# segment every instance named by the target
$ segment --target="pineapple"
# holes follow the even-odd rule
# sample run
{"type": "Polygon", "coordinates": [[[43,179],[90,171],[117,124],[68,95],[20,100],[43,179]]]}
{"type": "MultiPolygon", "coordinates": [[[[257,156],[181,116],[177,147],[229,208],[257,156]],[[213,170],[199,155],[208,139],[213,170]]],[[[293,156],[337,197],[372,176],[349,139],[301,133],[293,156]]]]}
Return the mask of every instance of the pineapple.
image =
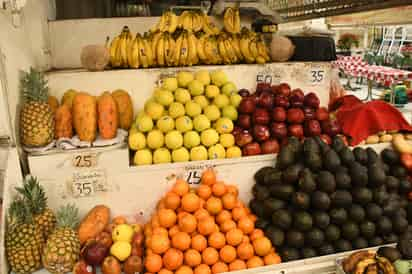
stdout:
{"type": "Polygon", "coordinates": [[[52,210],[47,207],[47,198],[45,192],[43,188],[39,183],[38,178],[31,176],[27,176],[23,183],[23,187],[15,189],[24,197],[27,202],[32,214],[34,218],[34,224],[36,224],[42,232],[44,238],[46,241],[50,233],[54,230],[56,223],[56,218],[52,210]]]}
{"type": "Polygon", "coordinates": [[[12,271],[17,274],[27,274],[32,273],[38,270],[42,267],[41,258],[41,254],[44,243],[43,236],[38,228],[33,222],[33,221],[28,204],[21,198],[15,198],[12,202],[9,209],[8,224],[5,239],[6,256],[12,271]]]}
{"type": "Polygon", "coordinates": [[[24,103],[20,115],[20,135],[22,144],[31,147],[41,147],[46,145],[53,141],[54,137],[54,119],[52,110],[48,103],[48,91],[47,82],[42,73],[31,68],[29,72],[24,74],[21,80],[21,90],[24,103]]]}
{"type": "Polygon", "coordinates": [[[78,214],[78,209],[73,205],[66,205],[58,210],[56,218],[57,218],[57,227],[49,237],[43,250],[42,262],[44,266],[50,273],[57,274],[61,274],[71,272],[75,263],[79,260],[80,247],[80,243],[75,227],[77,227],[79,221],[78,214]]]}

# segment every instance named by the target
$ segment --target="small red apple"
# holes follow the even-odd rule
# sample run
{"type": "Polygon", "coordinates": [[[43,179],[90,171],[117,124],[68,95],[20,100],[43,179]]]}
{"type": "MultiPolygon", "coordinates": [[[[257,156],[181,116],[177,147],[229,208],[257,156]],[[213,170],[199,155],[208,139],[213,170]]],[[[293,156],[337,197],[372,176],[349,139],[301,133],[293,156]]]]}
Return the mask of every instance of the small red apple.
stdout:
{"type": "Polygon", "coordinates": [[[288,131],[287,127],[285,123],[281,123],[273,122],[270,127],[272,136],[273,137],[278,138],[276,139],[281,140],[287,137],[288,131]]]}
{"type": "Polygon", "coordinates": [[[87,264],[84,260],[80,260],[74,265],[72,273],[75,274],[96,274],[96,270],[94,266],[90,265],[87,264]]]}
{"type": "Polygon", "coordinates": [[[317,109],[319,107],[320,101],[316,94],[312,92],[304,96],[304,105],[307,106],[317,109]]]}
{"type": "Polygon", "coordinates": [[[239,134],[243,129],[239,126],[236,125],[232,131],[232,135],[235,136],[239,134]]]}
{"type": "Polygon", "coordinates": [[[267,126],[261,125],[255,125],[253,128],[253,135],[256,140],[260,142],[262,142],[267,140],[270,138],[270,134],[269,129],[267,126]]]}
{"type": "Polygon", "coordinates": [[[280,107],[275,107],[272,112],[272,117],[273,121],[278,122],[284,122],[286,120],[287,116],[286,110],[284,108],[280,107]]]}
{"type": "Polygon", "coordinates": [[[135,233],[132,239],[132,244],[135,246],[142,246],[144,239],[144,237],[142,233],[135,233]]]}
{"type": "Polygon", "coordinates": [[[274,99],[274,105],[278,107],[288,108],[290,105],[288,98],[282,95],[276,95],[274,99]]]}
{"type": "Polygon", "coordinates": [[[341,130],[339,125],[337,122],[337,120],[329,120],[329,119],[321,122],[321,124],[322,132],[323,132],[331,137],[333,137],[340,133],[341,130]]]}
{"type": "Polygon", "coordinates": [[[82,253],[83,257],[87,264],[96,266],[100,265],[108,254],[109,252],[109,248],[102,244],[97,242],[95,242],[86,246],[82,251],[82,253]]]}
{"type": "Polygon", "coordinates": [[[278,153],[279,151],[279,144],[277,140],[275,139],[271,139],[266,141],[261,144],[261,148],[262,154],[271,154],[278,153]]]}
{"type": "Polygon", "coordinates": [[[320,137],[321,140],[325,143],[329,145],[331,145],[332,141],[331,137],[325,134],[321,134],[320,137]]]}
{"type": "Polygon", "coordinates": [[[290,88],[289,84],[285,83],[281,83],[278,88],[278,93],[285,96],[286,97],[288,97],[289,96],[291,92],[291,88],[290,88]]]}
{"type": "Polygon", "coordinates": [[[320,121],[323,121],[328,119],[329,118],[329,114],[327,109],[325,107],[321,107],[317,109],[316,114],[316,119],[320,121]]]}
{"type": "Polygon", "coordinates": [[[250,143],[243,147],[242,151],[242,155],[248,156],[257,155],[261,154],[261,149],[259,144],[255,142],[254,143],[250,143]]]}
{"type": "Polygon", "coordinates": [[[304,128],[305,136],[317,136],[321,134],[321,127],[320,123],[316,120],[307,120],[309,121],[305,121],[304,128]]]}
{"type": "Polygon", "coordinates": [[[299,88],[295,89],[294,88],[291,92],[291,96],[290,94],[291,98],[293,96],[297,98],[299,98],[299,100],[303,102],[304,100],[304,92],[299,88]]]}
{"type": "Polygon", "coordinates": [[[249,90],[245,89],[240,89],[242,90],[239,90],[238,94],[242,97],[246,97],[250,96],[250,94],[249,90]]]}
{"type": "Polygon", "coordinates": [[[294,136],[300,139],[301,138],[304,136],[304,132],[303,128],[301,124],[293,124],[288,126],[288,133],[290,136],[294,136]]]}
{"type": "Polygon", "coordinates": [[[261,82],[257,84],[256,91],[257,94],[260,94],[265,91],[271,90],[271,85],[269,83],[261,82]]]}
{"type": "Polygon", "coordinates": [[[238,146],[242,147],[252,142],[253,140],[253,138],[251,134],[246,130],[244,130],[236,136],[235,137],[235,141],[238,146]]]}
{"type": "Polygon", "coordinates": [[[298,124],[303,122],[304,120],[304,114],[302,110],[298,108],[290,108],[292,109],[288,109],[287,114],[287,121],[290,123],[298,124]]]}
{"type": "Polygon", "coordinates": [[[279,86],[277,85],[273,85],[272,84],[271,89],[272,94],[276,95],[277,93],[278,95],[279,90],[279,86]]]}
{"type": "Polygon", "coordinates": [[[246,114],[240,114],[238,118],[237,123],[240,127],[244,129],[248,129],[251,128],[252,124],[252,120],[250,115],[246,114]]]}
{"type": "Polygon", "coordinates": [[[253,114],[253,122],[256,124],[264,125],[269,124],[270,120],[270,116],[268,111],[266,109],[258,108],[257,108],[253,114]]]}
{"type": "Polygon", "coordinates": [[[315,110],[310,107],[304,106],[303,109],[304,115],[304,119],[307,120],[311,120],[316,119],[316,115],[315,110]]]}
{"type": "Polygon", "coordinates": [[[274,95],[266,91],[261,93],[258,99],[258,105],[266,109],[272,109],[274,105],[274,95]]]}
{"type": "Polygon", "coordinates": [[[252,113],[255,111],[256,105],[255,99],[250,96],[248,97],[244,97],[241,101],[239,105],[238,109],[240,113],[252,113]]]}

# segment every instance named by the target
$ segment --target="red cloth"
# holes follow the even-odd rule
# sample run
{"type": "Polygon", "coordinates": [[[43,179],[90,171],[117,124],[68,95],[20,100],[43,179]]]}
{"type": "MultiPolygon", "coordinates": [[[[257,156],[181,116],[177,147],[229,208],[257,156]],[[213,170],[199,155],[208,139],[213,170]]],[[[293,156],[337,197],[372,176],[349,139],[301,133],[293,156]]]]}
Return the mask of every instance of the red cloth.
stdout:
{"type": "Polygon", "coordinates": [[[354,96],[350,95],[349,96],[345,96],[336,101],[332,107],[332,110],[337,108],[337,120],[342,129],[343,134],[352,138],[351,145],[357,145],[368,137],[382,131],[396,130],[399,131],[412,131],[412,126],[406,121],[401,113],[393,106],[383,101],[379,100],[371,101],[363,104],[359,99],[354,96]]]}

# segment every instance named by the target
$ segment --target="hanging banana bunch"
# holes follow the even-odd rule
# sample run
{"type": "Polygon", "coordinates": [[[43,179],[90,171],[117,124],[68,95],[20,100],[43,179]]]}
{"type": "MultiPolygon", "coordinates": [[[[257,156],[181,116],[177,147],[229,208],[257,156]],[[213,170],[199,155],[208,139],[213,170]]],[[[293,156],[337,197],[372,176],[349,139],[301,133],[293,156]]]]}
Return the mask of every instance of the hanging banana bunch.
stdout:
{"type": "Polygon", "coordinates": [[[224,28],[227,32],[232,33],[239,33],[240,31],[240,18],[239,9],[234,9],[230,7],[226,9],[224,15],[224,28]]]}
{"type": "Polygon", "coordinates": [[[220,33],[220,29],[213,23],[207,15],[208,14],[202,14],[203,24],[203,30],[206,34],[211,35],[215,35],[220,33]]]}
{"type": "Polygon", "coordinates": [[[110,45],[110,62],[112,67],[115,68],[128,68],[128,53],[129,45],[132,43],[133,37],[128,27],[124,26],[122,31],[120,35],[114,38],[110,45]]]}
{"type": "Polygon", "coordinates": [[[204,20],[202,14],[198,12],[190,11],[183,11],[178,20],[178,26],[183,29],[189,31],[197,32],[202,30],[204,26],[204,20]]]}
{"type": "Polygon", "coordinates": [[[159,21],[152,31],[154,31],[158,30],[162,32],[168,32],[173,33],[176,29],[178,25],[178,17],[174,12],[170,11],[167,11],[163,13],[159,21]]]}
{"type": "Polygon", "coordinates": [[[172,66],[173,64],[172,54],[173,50],[175,47],[175,42],[172,36],[169,32],[164,32],[159,35],[152,38],[152,47],[154,55],[155,63],[160,67],[168,66],[172,66]]]}

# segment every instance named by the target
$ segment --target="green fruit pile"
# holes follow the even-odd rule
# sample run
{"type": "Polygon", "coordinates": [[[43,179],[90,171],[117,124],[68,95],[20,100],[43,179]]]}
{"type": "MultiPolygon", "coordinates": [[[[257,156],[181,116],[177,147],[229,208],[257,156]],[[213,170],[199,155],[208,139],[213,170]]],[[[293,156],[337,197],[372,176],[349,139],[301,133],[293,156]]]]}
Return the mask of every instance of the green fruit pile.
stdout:
{"type": "Polygon", "coordinates": [[[215,159],[241,157],[241,149],[235,145],[234,137],[231,133],[238,116],[237,109],[241,99],[236,86],[233,82],[228,81],[227,75],[221,70],[212,71],[200,70],[195,73],[184,71],[179,72],[176,76],[164,79],[161,86],[155,89],[152,96],[145,104],[144,109],[137,115],[136,119],[129,132],[129,148],[135,152],[133,161],[135,165],[142,165],[215,159]]]}

